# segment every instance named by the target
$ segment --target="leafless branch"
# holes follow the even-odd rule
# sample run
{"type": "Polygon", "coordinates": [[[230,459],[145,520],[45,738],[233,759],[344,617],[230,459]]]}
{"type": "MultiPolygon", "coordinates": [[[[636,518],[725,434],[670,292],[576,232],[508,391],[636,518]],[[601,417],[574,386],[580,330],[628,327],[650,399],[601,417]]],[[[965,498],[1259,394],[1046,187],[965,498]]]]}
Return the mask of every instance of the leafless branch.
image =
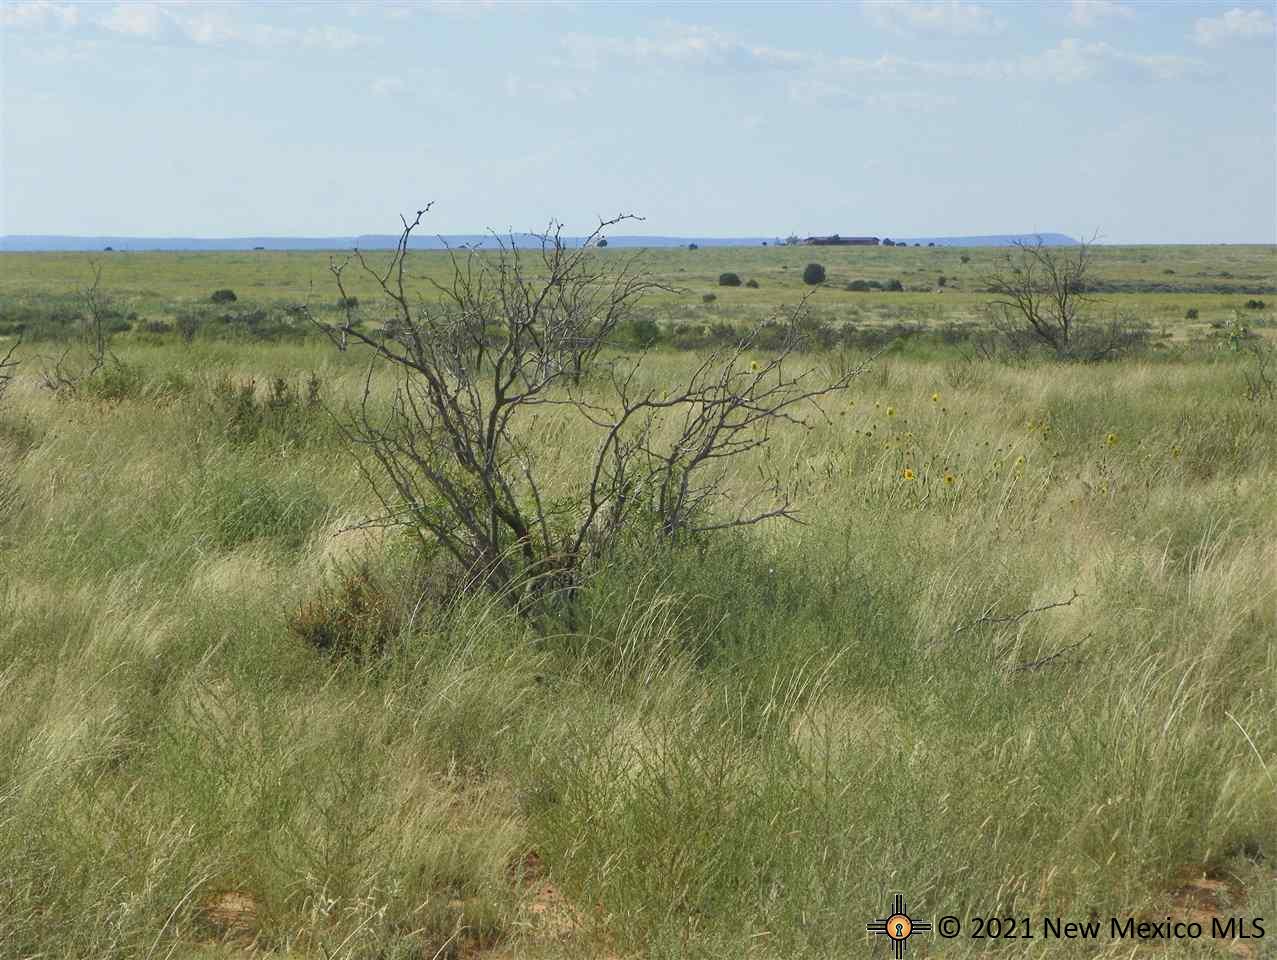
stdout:
{"type": "Polygon", "coordinates": [[[13,378],[18,362],[13,358],[15,352],[21,341],[20,335],[0,357],[0,399],[2,399],[6,390],[13,378]]]}
{"type": "Polygon", "coordinates": [[[1049,603],[1006,616],[992,616],[997,604],[990,605],[980,617],[968,624],[962,625],[955,629],[953,635],[956,636],[966,630],[982,625],[1001,624],[1018,622],[1030,615],[1048,610],[1072,605],[1075,600],[1083,596],[1074,589],[1070,598],[1066,600],[1049,603]]]}
{"type": "Polygon", "coordinates": [[[410,291],[405,267],[411,236],[430,207],[403,221],[397,246],[385,262],[375,265],[361,250],[329,266],[347,312],[338,325],[310,318],[341,349],[356,343],[371,353],[363,396],[347,420],[347,438],[359,455],[359,469],[385,510],[382,521],[413,528],[424,549],[443,549],[467,569],[488,571],[489,587],[525,610],[544,609],[550,601],[569,608],[590,563],[604,558],[635,523],[648,523],[670,540],[781,518],[795,519],[793,485],[764,461],[756,485],[729,493],[728,462],[766,446],[778,425],[808,428],[810,416],[821,416],[818,399],[845,387],[860,369],[830,379],[799,365],[804,302],[784,319],[788,336],[770,359],[754,358],[761,326],[743,336],[734,347],[705,357],[690,374],[658,395],[642,378],[644,357],[606,353],[644,294],[669,288],[644,272],[639,257],[598,256],[595,241],[612,226],[638,218],[624,214],[602,221],[580,246],[569,246],[553,221],[530,250],[495,234],[492,251],[450,250],[451,279],[429,283],[429,298],[410,291]],[[565,411],[565,428],[595,436],[595,447],[580,477],[548,497],[541,471],[543,452],[529,437],[526,426],[542,406],[565,411]],[[344,274],[352,263],[377,285],[385,307],[379,330],[355,324],[344,274]],[[379,368],[392,374],[393,388],[387,400],[373,400],[373,373],[379,368]]]}
{"type": "Polygon", "coordinates": [[[1050,654],[1031,661],[1024,662],[1017,664],[1011,669],[1015,672],[1022,672],[1035,670],[1055,662],[1085,643],[1093,635],[1089,633],[1078,640],[1063,647],[1050,654]]]}
{"type": "Polygon", "coordinates": [[[1014,347],[1021,348],[1034,341],[1048,346],[1060,356],[1068,353],[1078,325],[1085,319],[1085,310],[1096,301],[1087,292],[1094,237],[1073,247],[1050,247],[1039,237],[1032,243],[1017,241],[1007,259],[1007,269],[985,277],[985,287],[995,296],[989,305],[998,326],[1014,347]]]}
{"type": "Polygon", "coordinates": [[[102,286],[102,266],[92,258],[89,263],[93,278],[92,284],[80,291],[80,300],[84,313],[81,318],[77,341],[66,347],[58,358],[41,370],[41,381],[44,386],[54,392],[64,391],[73,393],[81,383],[96,374],[106,363],[109,355],[110,322],[114,312],[111,299],[102,286]]]}

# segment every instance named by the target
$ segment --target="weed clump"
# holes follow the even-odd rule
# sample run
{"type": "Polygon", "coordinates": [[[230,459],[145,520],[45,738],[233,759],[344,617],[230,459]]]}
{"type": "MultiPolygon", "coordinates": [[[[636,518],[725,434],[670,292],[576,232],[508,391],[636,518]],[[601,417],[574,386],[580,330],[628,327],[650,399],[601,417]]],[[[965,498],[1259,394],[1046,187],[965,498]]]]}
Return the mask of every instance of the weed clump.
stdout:
{"type": "Polygon", "coordinates": [[[353,573],[344,576],[336,586],[327,586],[315,597],[302,603],[289,620],[288,629],[291,636],[330,658],[360,663],[380,659],[399,632],[402,624],[398,607],[371,575],[365,566],[353,573]]]}
{"type": "Polygon", "coordinates": [[[252,378],[237,381],[225,373],[214,383],[212,389],[212,410],[214,417],[233,443],[249,443],[267,436],[290,442],[305,441],[315,420],[322,412],[321,398],[324,384],[313,370],[300,384],[295,385],[285,377],[275,376],[268,381],[264,396],[259,396],[257,381],[252,378]]]}
{"type": "Polygon", "coordinates": [[[220,304],[236,302],[238,298],[234,291],[230,289],[225,288],[214,291],[209,298],[211,302],[220,304]]]}
{"type": "Polygon", "coordinates": [[[742,282],[738,274],[731,272],[723,272],[718,279],[719,286],[734,287],[739,287],[742,282]]]}
{"type": "Polygon", "coordinates": [[[812,285],[818,285],[825,282],[826,278],[826,270],[821,264],[815,263],[809,263],[804,269],[802,277],[805,284],[812,285]]]}

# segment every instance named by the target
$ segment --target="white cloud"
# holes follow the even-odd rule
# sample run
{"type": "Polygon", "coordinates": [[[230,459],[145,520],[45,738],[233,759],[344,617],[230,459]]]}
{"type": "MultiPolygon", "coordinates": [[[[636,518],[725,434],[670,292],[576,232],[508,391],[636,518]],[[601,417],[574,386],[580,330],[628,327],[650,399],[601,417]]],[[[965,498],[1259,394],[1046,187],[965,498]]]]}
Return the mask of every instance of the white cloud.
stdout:
{"type": "Polygon", "coordinates": [[[1137,54],[1119,49],[1106,42],[1083,42],[1075,38],[1065,38],[1055,47],[1035,56],[1023,58],[1018,67],[1024,76],[1041,76],[1061,82],[1087,81],[1107,76],[1125,76],[1132,79],[1175,80],[1201,71],[1203,66],[1201,62],[1192,58],[1167,54],[1137,54]]]}
{"type": "MultiPolygon", "coordinates": [[[[852,77],[927,77],[942,80],[989,80],[1043,79],[1063,83],[1109,78],[1140,80],[1172,80],[1205,73],[1203,61],[1181,55],[1132,53],[1102,41],[1085,42],[1075,38],[1064,38],[1054,47],[1035,54],[979,60],[935,60],[907,58],[888,53],[872,58],[826,56],[753,44],[701,27],[686,27],[657,37],[624,39],[571,34],[561,40],[565,55],[551,59],[552,66],[595,70],[615,60],[657,67],[676,66],[707,71],[743,71],[784,70],[796,79],[789,86],[824,100],[838,95],[852,77]]],[[[914,96],[914,105],[925,103],[928,95],[914,96]]]]}
{"type": "Polygon", "coordinates": [[[172,0],[168,2],[135,2],[116,3],[95,22],[101,29],[120,35],[162,44],[193,44],[201,46],[220,46],[234,44],[263,48],[294,46],[335,51],[343,51],[376,43],[377,39],[345,28],[329,25],[308,27],[304,30],[257,23],[239,23],[234,18],[239,8],[221,4],[189,3],[172,0]]]}
{"type": "Polygon", "coordinates": [[[863,8],[869,19],[878,26],[895,31],[935,31],[957,36],[993,35],[1004,31],[1006,24],[990,7],[961,0],[865,0],[863,8]]]}
{"type": "Polygon", "coordinates": [[[1074,25],[1083,28],[1092,28],[1107,20],[1117,19],[1132,20],[1135,15],[1135,7],[1113,0],[1072,0],[1069,18],[1074,25]]]}
{"type": "Polygon", "coordinates": [[[819,101],[852,103],[875,109],[884,109],[893,112],[926,112],[953,106],[958,102],[955,96],[925,91],[886,91],[876,90],[864,91],[824,79],[816,78],[792,81],[787,89],[791,99],[802,102],[819,101]]]}
{"type": "Polygon", "coordinates": [[[374,79],[370,88],[372,93],[379,96],[394,96],[404,91],[405,85],[401,78],[393,76],[385,76],[374,79]]]}
{"type": "Polygon", "coordinates": [[[0,5],[0,23],[6,26],[41,28],[51,25],[55,25],[66,28],[75,26],[79,21],[79,9],[69,4],[56,3],[45,0],[30,0],[30,2],[6,2],[0,5]]]}
{"type": "Polygon", "coordinates": [[[1272,38],[1274,31],[1274,18],[1263,10],[1256,8],[1247,10],[1239,8],[1233,8],[1215,18],[1199,18],[1195,21],[1193,38],[1200,45],[1208,47],[1217,47],[1231,40],[1263,37],[1272,38]]]}
{"type": "Polygon", "coordinates": [[[321,48],[336,51],[343,51],[367,45],[373,42],[372,38],[347,29],[327,25],[323,27],[310,27],[301,36],[301,42],[304,47],[321,48]]]}
{"type": "Polygon", "coordinates": [[[111,32],[132,36],[157,39],[172,26],[171,14],[159,5],[150,3],[121,3],[115,5],[106,15],[98,19],[98,25],[111,32]]]}
{"type": "Polygon", "coordinates": [[[792,69],[809,63],[813,60],[808,54],[756,44],[749,44],[710,28],[698,26],[677,26],[659,37],[623,39],[574,34],[565,35],[563,42],[569,53],[569,63],[592,70],[611,60],[623,60],[640,63],[745,71],[775,69],[792,69]]]}
{"type": "Polygon", "coordinates": [[[558,79],[553,82],[547,82],[537,79],[529,79],[510,74],[505,77],[504,87],[506,94],[513,98],[526,97],[549,103],[558,104],[574,103],[588,94],[589,90],[587,86],[558,79]]]}

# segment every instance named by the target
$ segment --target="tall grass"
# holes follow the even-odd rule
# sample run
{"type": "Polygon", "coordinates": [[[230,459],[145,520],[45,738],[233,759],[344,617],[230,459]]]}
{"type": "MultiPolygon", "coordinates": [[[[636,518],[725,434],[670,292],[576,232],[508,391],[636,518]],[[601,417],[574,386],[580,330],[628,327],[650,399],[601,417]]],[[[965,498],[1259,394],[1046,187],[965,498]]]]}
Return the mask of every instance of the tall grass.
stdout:
{"type": "MultiPolygon", "coordinates": [[[[827,406],[828,423],[781,434],[772,452],[799,478],[804,525],[765,525],[679,551],[638,539],[588,584],[578,631],[544,635],[480,596],[456,598],[447,570],[419,562],[391,531],[349,529],[375,507],[323,409],[270,407],[270,379],[319,377],[323,407],[337,411],[363,387],[355,362],[312,345],[123,346],[142,383],[122,398],[52,399],[25,370],[0,411],[0,955],[19,957],[235,957],[255,948],[306,957],[561,956],[844,956],[867,947],[863,926],[900,890],[919,913],[1088,916],[1163,911],[1182,871],[1228,867],[1246,880],[1251,913],[1273,906],[1270,863],[1277,848],[1277,524],[1277,410],[1241,397],[1234,363],[1211,356],[1095,367],[973,365],[956,376],[952,358],[894,358],[827,406]],[[357,564],[371,571],[401,616],[384,660],[344,660],[302,643],[289,621],[357,564]],[[219,385],[255,381],[247,401],[219,385]]],[[[566,488],[589,439],[541,422],[556,483],[566,488]]],[[[654,357],[645,374],[658,382],[693,360],[675,352],[654,357]]],[[[978,940],[932,944],[938,956],[981,953],[978,940]]],[[[1038,942],[1005,944],[1004,955],[1040,955],[1038,942]]]]}

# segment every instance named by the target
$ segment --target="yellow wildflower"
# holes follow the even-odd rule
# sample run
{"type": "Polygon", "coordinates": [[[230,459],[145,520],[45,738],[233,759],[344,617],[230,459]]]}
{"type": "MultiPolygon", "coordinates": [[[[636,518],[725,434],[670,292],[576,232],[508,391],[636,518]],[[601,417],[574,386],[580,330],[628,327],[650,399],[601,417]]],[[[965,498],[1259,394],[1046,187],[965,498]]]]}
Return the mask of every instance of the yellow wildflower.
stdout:
{"type": "Polygon", "coordinates": [[[912,468],[906,466],[902,473],[902,479],[909,482],[913,481],[915,478],[915,474],[912,468]]]}
{"type": "Polygon", "coordinates": [[[1119,439],[1117,433],[1109,432],[1105,439],[1106,444],[1111,447],[1116,445],[1119,439]]]}

